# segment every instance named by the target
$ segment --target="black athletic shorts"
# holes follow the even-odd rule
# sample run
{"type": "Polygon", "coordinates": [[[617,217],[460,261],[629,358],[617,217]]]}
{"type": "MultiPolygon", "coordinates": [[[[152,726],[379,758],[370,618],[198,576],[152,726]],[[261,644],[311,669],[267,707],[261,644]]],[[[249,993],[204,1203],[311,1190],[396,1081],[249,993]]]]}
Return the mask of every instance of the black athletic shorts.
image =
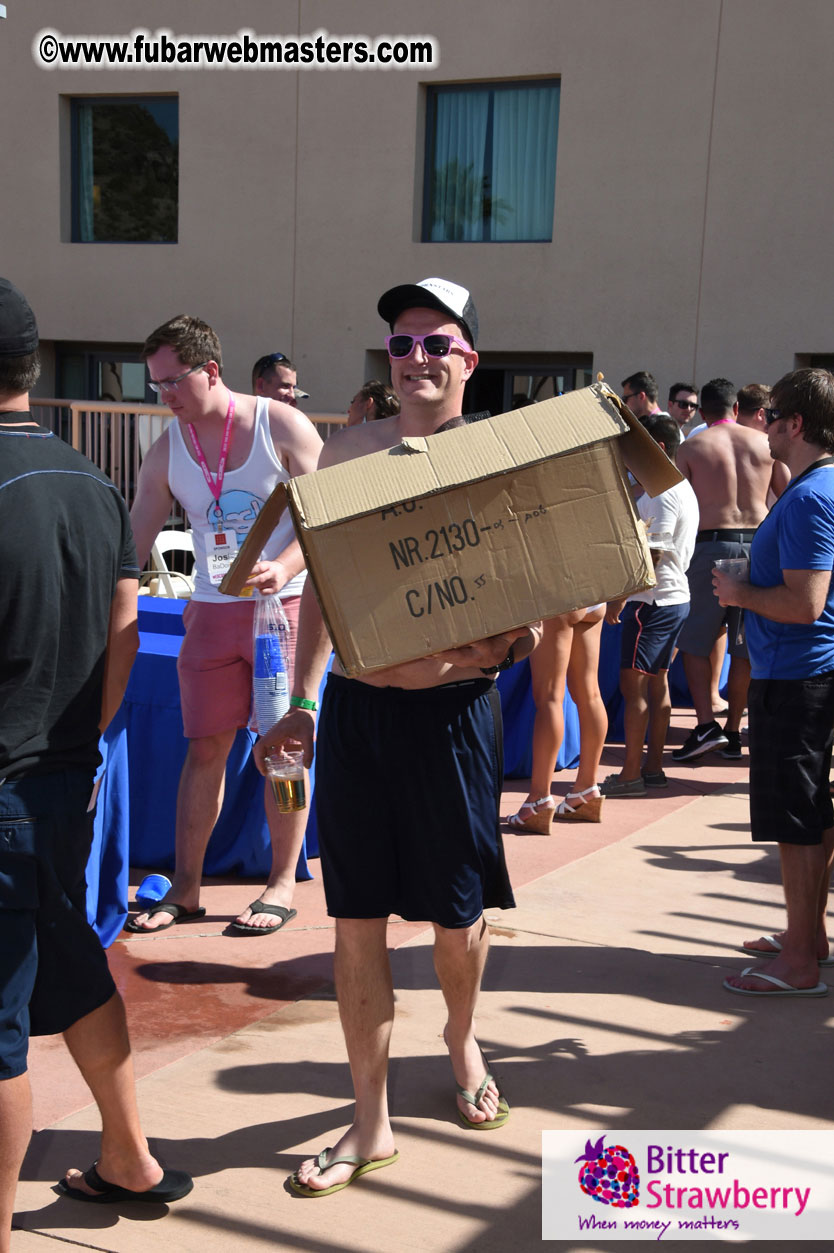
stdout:
{"type": "Polygon", "coordinates": [[[829,788],[829,777],[834,739],[834,671],[807,679],[752,679],[748,691],[751,831],[753,841],[772,841],[801,845],[820,845],[823,832],[834,825],[834,810],[829,788]]]}
{"type": "Polygon", "coordinates": [[[446,928],[463,928],[476,923],[485,908],[511,908],[515,904],[507,872],[499,823],[503,762],[500,703],[493,681],[479,679],[427,689],[378,688],[331,674],[326,687],[318,726],[316,756],[316,803],[324,886],[329,915],[346,918],[381,918],[394,913],[407,920],[430,921],[446,928]]]}

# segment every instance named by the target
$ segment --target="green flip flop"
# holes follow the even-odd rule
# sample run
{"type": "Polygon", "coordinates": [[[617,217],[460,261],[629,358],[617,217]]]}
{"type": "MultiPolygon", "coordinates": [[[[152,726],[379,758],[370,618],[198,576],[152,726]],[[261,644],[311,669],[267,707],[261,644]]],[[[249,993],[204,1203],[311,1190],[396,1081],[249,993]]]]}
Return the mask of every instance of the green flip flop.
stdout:
{"type": "Polygon", "coordinates": [[[322,1174],[327,1168],[340,1164],[356,1165],[354,1171],[344,1182],[322,1189],[314,1189],[300,1182],[295,1173],[289,1177],[289,1183],[295,1192],[306,1197],[320,1197],[330,1195],[347,1187],[361,1176],[374,1170],[396,1163],[400,1155],[396,1150],[391,1156],[380,1159],[367,1159],[354,1155],[342,1155],[331,1160],[328,1156],[333,1150],[328,1146],[317,1157],[318,1174],[322,1174]]]}
{"type": "Polygon", "coordinates": [[[463,1097],[466,1102],[477,1108],[490,1082],[495,1082],[499,1092],[499,1113],[497,1118],[484,1121],[472,1121],[457,1107],[458,1116],[462,1124],[469,1129],[478,1130],[493,1130],[505,1124],[510,1114],[508,1103],[501,1093],[500,1087],[492,1074],[488,1071],[478,1088],[476,1093],[471,1093],[459,1085],[456,1085],[458,1093],[463,1097]]]}

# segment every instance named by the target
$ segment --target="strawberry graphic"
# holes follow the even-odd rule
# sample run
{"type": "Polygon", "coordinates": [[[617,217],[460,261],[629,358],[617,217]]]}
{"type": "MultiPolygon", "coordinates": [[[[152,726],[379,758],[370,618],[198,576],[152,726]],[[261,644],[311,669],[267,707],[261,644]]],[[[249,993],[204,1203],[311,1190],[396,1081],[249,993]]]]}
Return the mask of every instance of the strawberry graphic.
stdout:
{"type": "Polygon", "coordinates": [[[604,1134],[595,1144],[589,1139],[586,1143],[585,1152],[575,1160],[582,1162],[578,1178],[581,1190],[597,1202],[617,1208],[630,1208],[639,1204],[639,1172],[633,1156],[623,1145],[611,1145],[604,1147],[604,1134]]]}

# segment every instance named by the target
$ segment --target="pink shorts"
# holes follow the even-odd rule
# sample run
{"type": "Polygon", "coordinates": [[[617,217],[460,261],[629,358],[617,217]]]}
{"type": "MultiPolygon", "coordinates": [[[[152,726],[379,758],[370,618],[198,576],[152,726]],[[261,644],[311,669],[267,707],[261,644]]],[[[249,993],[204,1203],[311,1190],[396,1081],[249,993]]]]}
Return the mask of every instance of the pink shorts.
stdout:
{"type": "MultiPolygon", "coordinates": [[[[237,600],[226,604],[190,601],[184,611],[185,636],[177,663],[184,734],[190,739],[206,737],[247,726],[251,711],[254,602],[237,600]]],[[[296,596],[281,600],[289,624],[288,675],[291,688],[300,597],[296,596]]]]}

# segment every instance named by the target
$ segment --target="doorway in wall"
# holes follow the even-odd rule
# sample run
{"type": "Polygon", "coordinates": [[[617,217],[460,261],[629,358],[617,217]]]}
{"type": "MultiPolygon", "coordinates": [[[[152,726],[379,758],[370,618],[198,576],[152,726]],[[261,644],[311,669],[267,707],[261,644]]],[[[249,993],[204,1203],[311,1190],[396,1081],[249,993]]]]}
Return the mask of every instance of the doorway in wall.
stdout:
{"type": "Polygon", "coordinates": [[[536,362],[494,363],[489,360],[489,354],[484,355],[467,387],[464,407],[466,412],[479,412],[486,409],[492,414],[504,413],[590,385],[592,378],[592,360],[589,354],[564,363],[536,362]]]}
{"type": "Polygon", "coordinates": [[[56,347],[56,386],[61,397],[72,400],[157,403],[156,398],[147,386],[145,366],[137,346],[109,345],[84,346],[75,344],[59,343],[56,347]]]}

